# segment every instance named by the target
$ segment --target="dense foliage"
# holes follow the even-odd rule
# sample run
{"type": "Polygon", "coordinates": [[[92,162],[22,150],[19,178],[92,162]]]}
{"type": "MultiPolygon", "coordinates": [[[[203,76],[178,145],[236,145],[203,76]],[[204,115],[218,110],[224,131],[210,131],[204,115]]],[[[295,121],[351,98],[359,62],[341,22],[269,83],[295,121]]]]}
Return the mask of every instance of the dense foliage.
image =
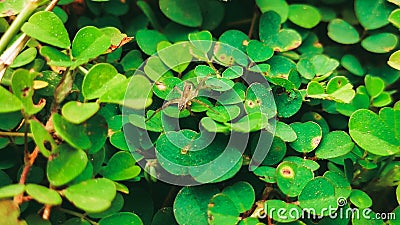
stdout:
{"type": "Polygon", "coordinates": [[[398,92],[400,73],[400,51],[398,47],[400,20],[400,0],[234,0],[228,1],[208,0],[6,0],[0,2],[0,199],[0,224],[17,225],[27,224],[102,225],[174,225],[284,224],[400,224],[400,161],[400,97],[398,92]]]}

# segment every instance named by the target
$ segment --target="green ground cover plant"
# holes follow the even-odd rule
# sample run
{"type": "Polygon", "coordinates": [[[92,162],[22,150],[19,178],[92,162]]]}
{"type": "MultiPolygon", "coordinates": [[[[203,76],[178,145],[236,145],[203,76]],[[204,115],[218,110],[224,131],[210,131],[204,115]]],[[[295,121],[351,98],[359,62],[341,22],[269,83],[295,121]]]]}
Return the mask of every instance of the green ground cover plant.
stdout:
{"type": "Polygon", "coordinates": [[[0,3],[0,224],[11,225],[91,225],[217,225],[306,224],[337,225],[400,224],[400,163],[398,159],[400,155],[400,51],[398,46],[400,22],[400,0],[229,0],[6,0],[0,3]]]}

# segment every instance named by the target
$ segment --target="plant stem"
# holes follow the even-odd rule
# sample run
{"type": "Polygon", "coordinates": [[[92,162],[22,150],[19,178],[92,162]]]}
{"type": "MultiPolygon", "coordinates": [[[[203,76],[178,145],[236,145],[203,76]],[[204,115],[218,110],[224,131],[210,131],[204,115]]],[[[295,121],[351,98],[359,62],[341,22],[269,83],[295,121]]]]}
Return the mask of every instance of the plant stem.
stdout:
{"type": "Polygon", "coordinates": [[[0,53],[2,53],[6,48],[11,40],[19,31],[22,26],[28,18],[32,15],[35,10],[39,5],[36,2],[38,1],[30,0],[22,10],[4,34],[0,40],[0,53]]]}
{"type": "MultiPolygon", "coordinates": [[[[25,133],[15,132],[10,132],[0,131],[0,136],[16,137],[25,137],[25,133]]],[[[26,133],[27,137],[33,138],[31,137],[33,137],[32,133],[26,133]]]]}

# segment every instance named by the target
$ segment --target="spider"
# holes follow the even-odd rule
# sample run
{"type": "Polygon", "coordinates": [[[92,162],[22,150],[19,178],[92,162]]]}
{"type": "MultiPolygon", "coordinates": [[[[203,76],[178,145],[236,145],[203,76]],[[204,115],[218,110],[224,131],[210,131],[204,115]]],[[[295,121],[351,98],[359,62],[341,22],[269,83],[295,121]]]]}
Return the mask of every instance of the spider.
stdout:
{"type": "Polygon", "coordinates": [[[152,118],[159,112],[164,109],[173,104],[177,104],[178,106],[179,111],[181,111],[185,109],[188,109],[191,113],[190,107],[193,101],[194,102],[200,104],[206,107],[215,112],[210,106],[201,101],[197,99],[198,95],[200,90],[206,88],[205,84],[204,83],[207,78],[203,78],[199,83],[197,87],[195,88],[193,83],[185,81],[184,84],[183,91],[182,91],[178,88],[175,86],[174,90],[178,91],[181,96],[178,98],[173,99],[167,102],[161,107],[155,111],[154,112],[151,116],[146,119],[145,122],[149,121],[152,118]]]}

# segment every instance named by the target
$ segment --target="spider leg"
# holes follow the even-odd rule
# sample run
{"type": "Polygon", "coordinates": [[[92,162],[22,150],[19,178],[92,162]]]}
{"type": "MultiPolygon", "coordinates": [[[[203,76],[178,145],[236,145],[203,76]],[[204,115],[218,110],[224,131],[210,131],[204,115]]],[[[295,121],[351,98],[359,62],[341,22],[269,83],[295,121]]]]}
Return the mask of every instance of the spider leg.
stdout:
{"type": "Polygon", "coordinates": [[[174,88],[174,90],[176,90],[181,96],[183,94],[183,90],[182,92],[176,85],[174,88]]]}
{"type": "Polygon", "coordinates": [[[215,113],[219,114],[219,113],[210,107],[210,106],[203,102],[197,99],[192,99],[191,101],[199,104],[209,109],[215,113]]]}
{"type": "Polygon", "coordinates": [[[154,111],[152,115],[145,120],[145,122],[149,121],[152,118],[159,112],[162,110],[163,110],[167,107],[172,104],[176,104],[180,102],[180,99],[173,99],[167,102],[161,107],[159,108],[155,111],[154,111]]]}

